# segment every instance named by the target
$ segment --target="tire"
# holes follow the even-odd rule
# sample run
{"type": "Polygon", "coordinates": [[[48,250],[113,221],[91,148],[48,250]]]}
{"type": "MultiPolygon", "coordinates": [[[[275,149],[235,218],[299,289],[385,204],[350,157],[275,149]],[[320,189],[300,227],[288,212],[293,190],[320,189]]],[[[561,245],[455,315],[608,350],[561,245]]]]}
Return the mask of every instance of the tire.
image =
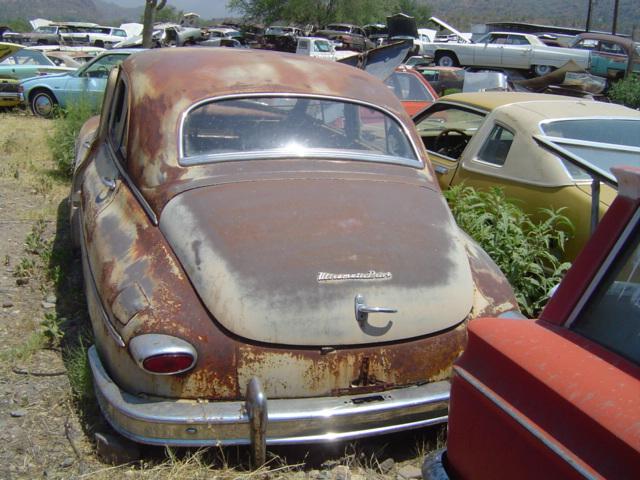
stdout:
{"type": "Polygon", "coordinates": [[[105,47],[104,43],[105,42],[101,40],[97,40],[94,42],[94,46],[99,48],[103,48],[105,47]]]}
{"type": "Polygon", "coordinates": [[[551,66],[547,65],[535,65],[533,69],[536,76],[540,77],[545,75],[553,71],[555,68],[551,66]]]}
{"type": "Polygon", "coordinates": [[[31,93],[29,102],[32,113],[36,116],[47,118],[52,118],[55,114],[56,107],[58,103],[54,95],[49,90],[38,90],[31,93]]]}
{"type": "Polygon", "coordinates": [[[438,66],[449,67],[455,67],[459,66],[458,60],[455,54],[450,52],[441,53],[437,56],[436,63],[438,66]]]}

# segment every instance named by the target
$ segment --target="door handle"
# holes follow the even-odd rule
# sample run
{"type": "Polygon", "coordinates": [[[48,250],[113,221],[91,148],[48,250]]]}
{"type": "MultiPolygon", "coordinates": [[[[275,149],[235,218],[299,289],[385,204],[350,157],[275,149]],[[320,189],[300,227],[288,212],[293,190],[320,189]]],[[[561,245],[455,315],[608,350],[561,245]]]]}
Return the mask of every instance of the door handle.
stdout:
{"type": "Polygon", "coordinates": [[[435,165],[434,169],[436,173],[436,174],[443,175],[447,174],[449,171],[449,169],[448,168],[441,165],[435,165]]]}
{"type": "Polygon", "coordinates": [[[114,191],[115,190],[117,185],[115,179],[104,176],[100,178],[102,182],[105,186],[107,186],[110,191],[114,191]]]}

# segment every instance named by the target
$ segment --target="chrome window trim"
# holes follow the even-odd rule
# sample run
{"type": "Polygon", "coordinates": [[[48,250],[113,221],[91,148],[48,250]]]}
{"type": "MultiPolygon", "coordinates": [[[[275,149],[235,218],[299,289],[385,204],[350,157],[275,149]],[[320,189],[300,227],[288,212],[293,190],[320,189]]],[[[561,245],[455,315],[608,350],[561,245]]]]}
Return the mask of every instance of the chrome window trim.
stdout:
{"type": "MultiPolygon", "coordinates": [[[[640,207],[634,214],[616,243],[614,245],[609,254],[594,276],[592,280],[569,315],[564,325],[566,328],[570,328],[580,315],[588,301],[589,301],[602,279],[608,272],[620,253],[623,249],[640,221],[640,207]]],[[[598,340],[592,340],[599,344],[598,340]]]]}
{"type": "Polygon", "coordinates": [[[458,365],[454,365],[454,372],[478,391],[523,428],[539,441],[552,452],[585,478],[595,480],[601,477],[590,472],[581,460],[560,443],[556,441],[544,433],[527,417],[512,406],[505,400],[476,377],[466,370],[458,365]]]}
{"type": "MultiPolygon", "coordinates": [[[[420,150],[416,144],[413,137],[405,124],[401,121],[399,117],[392,112],[378,105],[358,100],[336,96],[311,94],[282,93],[264,92],[252,92],[254,93],[232,94],[209,97],[195,103],[182,113],[180,118],[178,150],[178,164],[181,166],[187,166],[185,159],[194,157],[184,157],[184,128],[185,120],[193,110],[205,104],[219,101],[240,99],[261,98],[300,98],[340,102],[354,104],[382,112],[382,113],[391,117],[401,128],[412,148],[415,156],[416,161],[403,157],[399,157],[405,160],[402,165],[412,167],[422,168],[426,165],[420,154],[420,150]]],[[[245,155],[242,160],[250,160],[257,159],[254,154],[251,156],[245,155]]],[[[277,158],[286,158],[281,154],[277,158]]],[[[218,154],[221,155],[228,156],[228,154],[218,154]]]]}
{"type": "MultiPolygon", "coordinates": [[[[114,163],[120,175],[124,180],[139,203],[151,221],[154,226],[158,226],[158,218],[147,201],[132,180],[126,171],[122,162],[123,159],[119,151],[116,151],[111,134],[111,125],[112,119],[110,115],[106,129],[107,146],[114,163]]],[[[131,106],[130,101],[130,87],[128,81],[120,70],[115,86],[116,90],[120,80],[125,84],[126,92],[127,111],[126,130],[123,135],[129,136],[131,106]]],[[[109,116],[113,110],[113,104],[117,99],[117,90],[111,98],[112,102],[109,108],[109,116]]],[[[127,140],[127,145],[130,143],[127,140]]]]}

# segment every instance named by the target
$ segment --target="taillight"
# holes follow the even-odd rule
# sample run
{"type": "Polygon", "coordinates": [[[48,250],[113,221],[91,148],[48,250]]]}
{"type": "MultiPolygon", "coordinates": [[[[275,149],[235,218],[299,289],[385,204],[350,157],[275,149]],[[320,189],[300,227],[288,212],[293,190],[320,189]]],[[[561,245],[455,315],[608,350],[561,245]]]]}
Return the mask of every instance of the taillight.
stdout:
{"type": "Polygon", "coordinates": [[[159,375],[172,375],[186,372],[195,366],[197,359],[197,353],[195,349],[191,344],[180,338],[163,334],[145,334],[133,337],[129,343],[129,351],[138,365],[144,370],[149,373],[159,375]]]}
{"type": "Polygon", "coordinates": [[[142,365],[145,370],[151,373],[162,374],[168,375],[183,372],[191,368],[194,362],[194,358],[188,354],[164,354],[150,357],[143,360],[142,365]]]}

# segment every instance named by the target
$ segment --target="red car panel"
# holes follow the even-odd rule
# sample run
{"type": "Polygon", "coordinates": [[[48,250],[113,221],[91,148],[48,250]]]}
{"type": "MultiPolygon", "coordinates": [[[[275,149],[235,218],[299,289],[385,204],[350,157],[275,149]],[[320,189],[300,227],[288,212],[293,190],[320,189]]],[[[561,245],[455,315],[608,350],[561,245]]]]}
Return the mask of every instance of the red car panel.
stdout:
{"type": "MultiPolygon", "coordinates": [[[[449,431],[446,455],[436,457],[447,474],[455,478],[498,479],[637,478],[640,471],[640,368],[637,348],[640,331],[640,299],[638,283],[640,215],[640,169],[627,167],[616,171],[619,181],[619,194],[588,244],[579,256],[538,320],[480,319],[470,323],[468,346],[454,368],[449,415],[449,431]]],[[[424,466],[425,478],[443,478],[432,476],[435,455],[424,466]]]]}

